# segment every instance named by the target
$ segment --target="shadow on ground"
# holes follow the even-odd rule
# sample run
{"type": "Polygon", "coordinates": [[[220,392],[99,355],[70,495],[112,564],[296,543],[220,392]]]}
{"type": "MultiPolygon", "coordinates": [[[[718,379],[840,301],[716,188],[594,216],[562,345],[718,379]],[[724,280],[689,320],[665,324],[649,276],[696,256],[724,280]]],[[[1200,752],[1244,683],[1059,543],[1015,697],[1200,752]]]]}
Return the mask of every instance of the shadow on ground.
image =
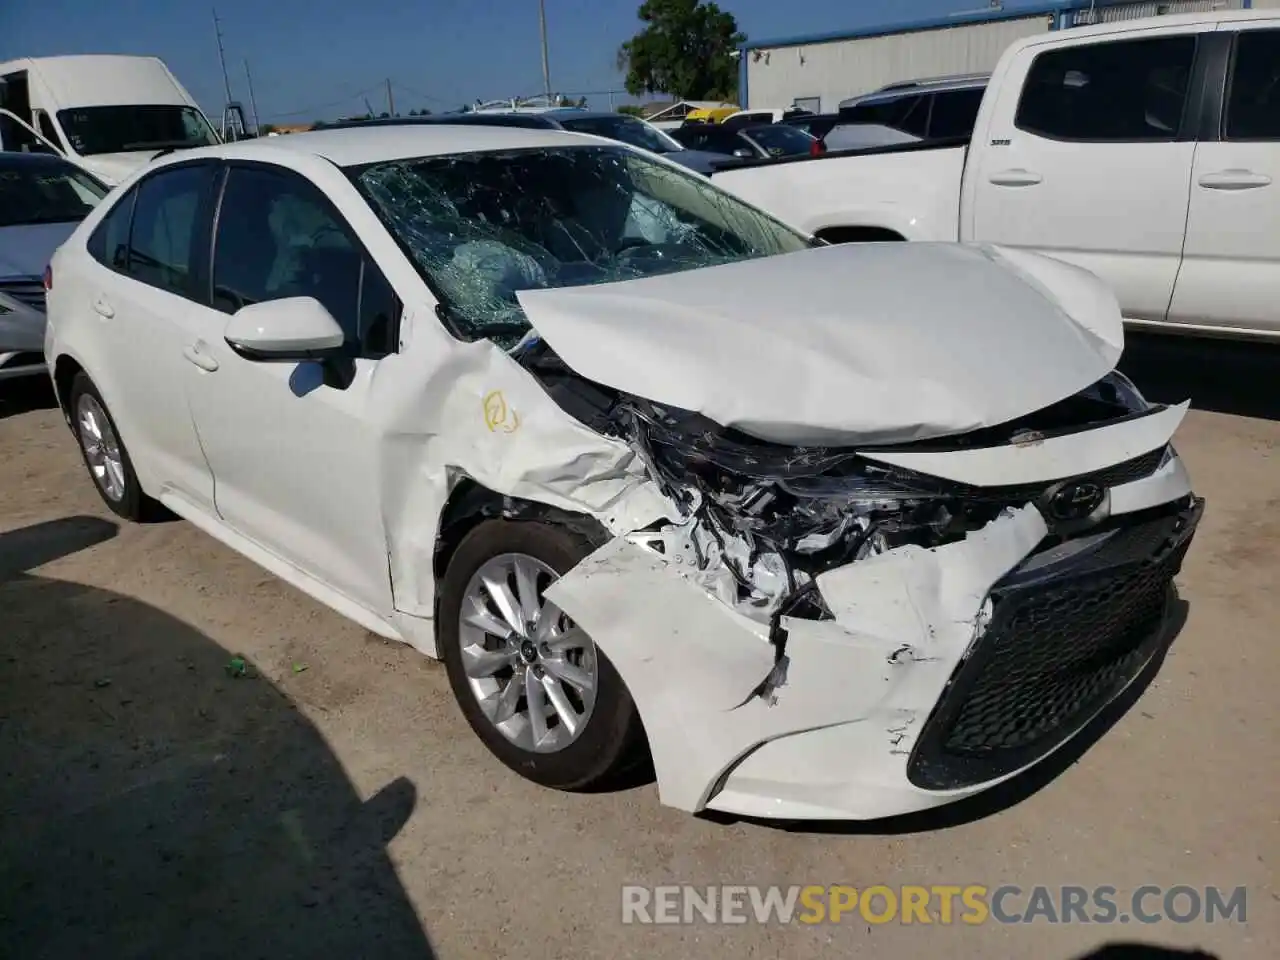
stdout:
{"type": "Polygon", "coordinates": [[[1190,398],[1197,409],[1250,417],[1280,420],[1280,391],[1275,387],[1280,381],[1280,345],[1257,342],[1231,341],[1181,336],[1127,333],[1120,369],[1132,379],[1147,398],[1155,402],[1176,403],[1190,398]]]}
{"type": "Polygon", "coordinates": [[[35,410],[56,408],[57,402],[49,377],[44,375],[37,374],[29,376],[0,381],[0,419],[35,410]]]}
{"type": "Polygon", "coordinates": [[[1187,950],[1134,942],[1116,942],[1104,946],[1095,951],[1080,957],[1076,960],[1219,960],[1217,955],[1195,949],[1187,950]]]}
{"type": "Polygon", "coordinates": [[[1122,694],[1099,713],[1076,735],[1048,757],[1025,772],[971,798],[919,813],[871,821],[791,821],[759,820],[707,811],[700,815],[715,822],[752,822],[764,827],[800,833],[843,835],[896,835],[930,832],[952,828],[986,818],[1019,804],[1052,783],[1072,766],[1123,717],[1131,710],[1158,674],[1170,649],[1187,620],[1189,605],[1181,598],[1174,600],[1165,626],[1166,638],[1161,650],[1122,694]]]}
{"type": "Polygon", "coordinates": [[[432,950],[385,849],[415,808],[414,784],[397,779],[363,803],[321,735],[270,682],[260,677],[233,678],[226,670],[231,654],[191,627],[144,603],[101,590],[30,575],[24,571],[115,536],[115,524],[89,517],[60,520],[0,535],[0,820],[0,953],[20,958],[432,957],[432,950]]]}

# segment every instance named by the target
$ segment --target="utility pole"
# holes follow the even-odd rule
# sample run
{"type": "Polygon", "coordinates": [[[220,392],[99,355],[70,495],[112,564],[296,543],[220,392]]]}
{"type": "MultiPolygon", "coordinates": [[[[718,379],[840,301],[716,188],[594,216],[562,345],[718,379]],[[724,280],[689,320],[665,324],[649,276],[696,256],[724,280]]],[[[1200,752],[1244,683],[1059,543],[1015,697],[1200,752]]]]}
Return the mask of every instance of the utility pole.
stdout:
{"type": "Polygon", "coordinates": [[[261,128],[248,61],[244,59],[244,66],[250,99],[251,107],[253,118],[255,133],[261,135],[261,128]]]}
{"type": "Polygon", "coordinates": [[[224,85],[226,100],[228,104],[232,102],[232,97],[230,89],[224,52],[219,20],[215,9],[212,10],[219,58],[224,85]]]}
{"type": "Polygon", "coordinates": [[[394,117],[395,115],[394,101],[391,82],[390,78],[386,78],[386,87],[388,107],[388,113],[390,117],[394,117]]]}
{"type": "Polygon", "coordinates": [[[549,105],[551,100],[551,85],[549,67],[549,60],[545,6],[545,0],[539,0],[539,8],[541,39],[541,47],[544,84],[544,91],[549,105]]]}

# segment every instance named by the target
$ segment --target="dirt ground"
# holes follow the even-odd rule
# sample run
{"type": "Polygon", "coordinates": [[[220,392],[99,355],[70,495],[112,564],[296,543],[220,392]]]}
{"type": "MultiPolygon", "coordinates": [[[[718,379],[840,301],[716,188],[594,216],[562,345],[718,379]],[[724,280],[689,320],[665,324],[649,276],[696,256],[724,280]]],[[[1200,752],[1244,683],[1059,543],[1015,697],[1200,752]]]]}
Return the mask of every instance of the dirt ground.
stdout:
{"type": "Polygon", "coordinates": [[[523,782],[489,757],[455,708],[442,667],[345,621],[182,522],[118,526],[98,500],[61,418],[41,385],[0,384],[0,957],[141,957],[771,957],[1128,958],[1189,956],[1194,947],[1225,960],[1280,957],[1280,464],[1280,350],[1156,339],[1132,341],[1126,367],[1154,399],[1197,401],[1177,439],[1208,510],[1179,582],[1186,622],[1156,675],[1061,758],[976,803],[908,821],[798,827],[701,819],[660,807],[652,783],[610,794],[562,795],[523,782]],[[1144,884],[1247,887],[1247,924],[958,926],[881,924],[626,927],[621,921],[621,885],[738,884],[1113,885],[1124,895],[1144,884]],[[249,677],[233,679],[225,668],[235,653],[247,659],[249,677]]]}

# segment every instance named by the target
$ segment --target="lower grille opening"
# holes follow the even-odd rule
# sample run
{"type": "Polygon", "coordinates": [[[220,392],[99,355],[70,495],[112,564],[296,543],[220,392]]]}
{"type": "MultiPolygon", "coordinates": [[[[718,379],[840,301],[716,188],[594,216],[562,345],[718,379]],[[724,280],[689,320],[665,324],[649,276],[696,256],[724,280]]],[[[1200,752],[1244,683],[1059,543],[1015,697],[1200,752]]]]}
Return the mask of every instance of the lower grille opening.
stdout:
{"type": "Polygon", "coordinates": [[[926,725],[908,765],[908,778],[925,789],[952,789],[992,780],[1034,762],[1080,729],[1135,678],[1164,642],[1163,623],[1173,582],[1190,543],[1203,503],[1199,502],[1120,530],[1100,547],[1030,576],[1013,571],[992,589],[993,618],[966,660],[960,665],[926,725]]]}

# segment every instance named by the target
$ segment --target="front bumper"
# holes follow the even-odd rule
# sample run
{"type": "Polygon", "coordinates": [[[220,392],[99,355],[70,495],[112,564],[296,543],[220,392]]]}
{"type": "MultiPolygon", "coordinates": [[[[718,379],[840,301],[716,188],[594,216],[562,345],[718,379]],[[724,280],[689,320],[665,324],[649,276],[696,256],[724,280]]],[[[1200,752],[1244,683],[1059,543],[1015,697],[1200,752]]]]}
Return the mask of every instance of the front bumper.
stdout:
{"type": "Polygon", "coordinates": [[[1046,550],[1046,522],[1033,505],[1008,513],[962,541],[930,550],[905,546],[817,577],[832,620],[781,620],[786,636],[781,659],[767,628],[716,601],[672,563],[618,537],[551,586],[547,595],[593,637],[619,671],[643,718],[663,803],[690,811],[712,809],[744,815],[793,819],[874,819],[936,807],[983,791],[1044,758],[1080,730],[1134,679],[1166,643],[1165,602],[1203,510],[1176,455],[1150,475],[1109,490],[1110,519],[1093,531],[1046,550]]]}
{"type": "Polygon", "coordinates": [[[23,301],[0,290],[0,380],[38,374],[46,371],[43,352],[46,333],[46,318],[44,312],[23,301]]]}

